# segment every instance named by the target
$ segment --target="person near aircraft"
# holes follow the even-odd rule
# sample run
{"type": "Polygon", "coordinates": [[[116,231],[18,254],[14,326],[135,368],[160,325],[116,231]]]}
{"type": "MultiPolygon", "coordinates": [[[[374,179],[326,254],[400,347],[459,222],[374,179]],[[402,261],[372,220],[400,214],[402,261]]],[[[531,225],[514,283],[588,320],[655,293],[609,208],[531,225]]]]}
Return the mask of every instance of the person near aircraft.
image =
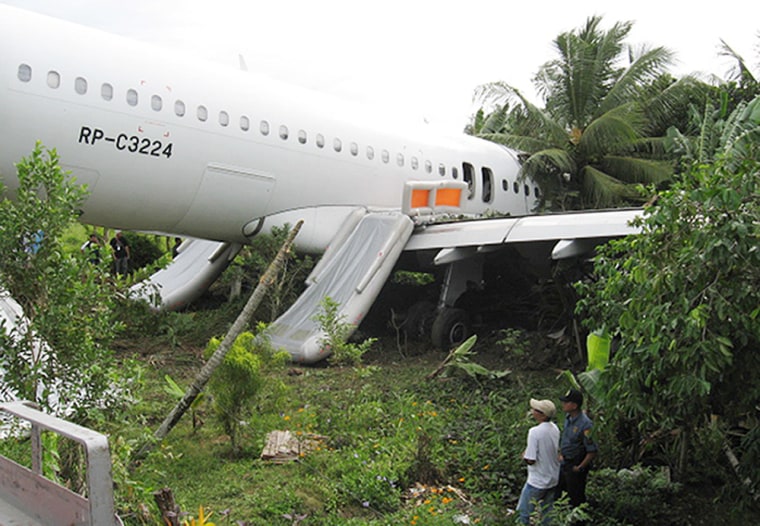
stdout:
{"type": "Polygon", "coordinates": [[[178,256],[179,250],[179,246],[181,245],[182,241],[181,237],[175,237],[174,240],[174,244],[172,248],[172,258],[174,259],[178,256]]]}
{"type": "Polygon", "coordinates": [[[86,254],[89,262],[97,266],[101,261],[101,257],[100,252],[101,244],[99,239],[96,233],[92,232],[89,237],[87,241],[80,247],[80,251],[84,254],[86,254]]]}
{"type": "Polygon", "coordinates": [[[548,524],[548,514],[551,510],[560,474],[560,467],[558,455],[560,430],[552,420],[557,411],[553,401],[530,399],[530,415],[538,423],[528,431],[527,446],[523,454],[523,459],[526,463],[528,473],[527,480],[521,492],[517,508],[518,519],[521,524],[530,524],[530,517],[534,512],[537,502],[540,506],[543,524],[548,524]]]}
{"type": "Polygon", "coordinates": [[[598,446],[592,438],[593,421],[582,411],[583,395],[578,389],[570,389],[560,400],[566,416],[560,443],[560,458],[561,466],[558,492],[567,492],[571,507],[576,507],[586,501],[585,489],[590,466],[598,451],[598,446]]]}
{"type": "Polygon", "coordinates": [[[130,246],[127,240],[121,231],[117,231],[114,238],[111,239],[110,244],[113,252],[114,262],[114,272],[118,275],[126,276],[129,269],[129,260],[131,256],[130,246]]]}

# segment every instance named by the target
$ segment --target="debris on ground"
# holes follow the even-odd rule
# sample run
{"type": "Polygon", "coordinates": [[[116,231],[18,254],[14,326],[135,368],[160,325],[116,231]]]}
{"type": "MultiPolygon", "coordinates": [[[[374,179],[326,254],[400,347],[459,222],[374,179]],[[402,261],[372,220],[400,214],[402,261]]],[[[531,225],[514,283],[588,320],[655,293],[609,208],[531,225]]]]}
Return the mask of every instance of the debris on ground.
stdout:
{"type": "Polygon", "coordinates": [[[296,435],[286,430],[275,430],[268,434],[265,446],[259,458],[279,464],[295,461],[304,456],[309,452],[316,450],[323,444],[328,437],[311,433],[300,434],[296,435]]]}

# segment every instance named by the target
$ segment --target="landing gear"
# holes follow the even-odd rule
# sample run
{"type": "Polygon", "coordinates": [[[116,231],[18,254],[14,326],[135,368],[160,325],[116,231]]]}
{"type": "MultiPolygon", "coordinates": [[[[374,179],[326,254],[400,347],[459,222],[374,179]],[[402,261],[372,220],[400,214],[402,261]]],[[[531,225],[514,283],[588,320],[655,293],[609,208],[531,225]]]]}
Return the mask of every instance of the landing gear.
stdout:
{"type": "Polygon", "coordinates": [[[462,344],[472,333],[472,329],[470,317],[467,311],[461,308],[454,308],[455,304],[465,293],[480,289],[483,277],[483,254],[475,255],[466,254],[462,259],[455,259],[447,265],[444,277],[438,304],[438,311],[432,326],[431,339],[434,346],[439,349],[447,351],[462,344]]]}
{"type": "Polygon", "coordinates": [[[468,313],[462,309],[445,307],[437,315],[432,327],[432,332],[431,336],[433,345],[439,349],[447,351],[458,346],[466,340],[472,333],[468,313]]]}

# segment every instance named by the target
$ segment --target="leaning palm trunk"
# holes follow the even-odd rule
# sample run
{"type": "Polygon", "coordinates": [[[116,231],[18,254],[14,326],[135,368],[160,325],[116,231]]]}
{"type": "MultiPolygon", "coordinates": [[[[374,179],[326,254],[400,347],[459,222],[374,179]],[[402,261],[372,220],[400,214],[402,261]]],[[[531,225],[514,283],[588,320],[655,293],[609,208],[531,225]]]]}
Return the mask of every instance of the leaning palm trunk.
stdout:
{"type": "Polygon", "coordinates": [[[291,231],[274,259],[267,269],[241,312],[217,349],[199,372],[191,386],[187,390],[182,398],[168,415],[154,434],[154,440],[140,450],[138,457],[143,458],[152,448],[156,443],[165,438],[207,384],[215,370],[223,361],[227,353],[250,319],[279,273],[288,252],[304,221],[299,221],[291,231]]]}

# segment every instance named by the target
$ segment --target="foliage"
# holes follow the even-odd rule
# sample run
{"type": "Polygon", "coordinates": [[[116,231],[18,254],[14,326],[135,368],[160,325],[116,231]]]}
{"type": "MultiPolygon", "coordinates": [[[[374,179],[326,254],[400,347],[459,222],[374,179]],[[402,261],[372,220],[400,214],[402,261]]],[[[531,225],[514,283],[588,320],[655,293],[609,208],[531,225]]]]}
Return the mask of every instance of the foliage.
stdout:
{"type": "Polygon", "coordinates": [[[328,296],[320,302],[320,310],[314,317],[324,335],[320,345],[330,349],[331,355],[328,359],[333,365],[361,365],[363,355],[369,351],[376,339],[372,338],[364,340],[360,343],[352,343],[348,340],[355,327],[345,321],[345,315],[339,314],[340,304],[328,296]]]}
{"type": "MultiPolygon", "coordinates": [[[[250,246],[245,246],[219,280],[222,285],[231,285],[236,281],[240,281],[243,287],[254,288],[292,229],[290,224],[286,224],[281,227],[273,227],[271,233],[263,233],[255,236],[250,246]]],[[[314,266],[314,260],[309,256],[290,252],[277,278],[271,286],[255,315],[257,319],[268,322],[273,321],[289,307],[303,291],[305,281],[314,266]]]]}
{"type": "MultiPolygon", "coordinates": [[[[592,327],[603,325],[613,329],[621,344],[601,378],[604,411],[616,425],[629,426],[633,421],[648,444],[677,439],[681,450],[675,462],[681,477],[687,456],[700,457],[689,449],[695,431],[710,422],[710,415],[720,415],[730,424],[755,413],[760,393],[760,356],[756,351],[760,342],[760,176],[760,163],[748,162],[734,172],[720,162],[711,166],[695,166],[669,191],[664,193],[639,223],[643,233],[608,244],[595,260],[596,281],[578,286],[584,299],[578,306],[592,327]]],[[[755,465],[753,479],[760,477],[755,465]]]]}
{"type": "MultiPolygon", "coordinates": [[[[268,373],[281,368],[291,359],[286,352],[276,352],[265,342],[266,338],[260,334],[258,338],[251,332],[243,332],[237,338],[210,380],[208,386],[213,399],[215,413],[225,432],[230,438],[233,452],[238,453],[240,425],[250,414],[254,399],[259,395],[268,380],[268,373]]],[[[203,355],[208,359],[222,342],[214,337],[209,343],[203,355]]],[[[265,328],[260,325],[260,332],[265,328]]]]}
{"type": "Polygon", "coordinates": [[[112,317],[113,295],[105,265],[93,265],[78,251],[69,254],[62,248],[61,237],[77,219],[86,190],[78,185],[60,168],[55,150],[46,150],[38,143],[31,155],[17,163],[18,183],[13,201],[5,197],[0,206],[0,271],[3,285],[22,307],[29,322],[28,331],[19,326],[7,334],[2,330],[3,363],[6,373],[4,381],[15,389],[19,397],[36,401],[46,408],[56,405],[56,411],[66,411],[79,423],[91,422],[103,408],[115,406],[125,394],[122,386],[127,385],[127,373],[117,369],[109,346],[122,325],[112,317]]]}
{"type": "MultiPolygon", "coordinates": [[[[730,96],[731,101],[734,103],[748,102],[756,97],[760,96],[760,81],[757,80],[760,75],[760,70],[752,71],[752,66],[735,50],[726,42],[721,38],[720,55],[731,59],[735,61],[735,65],[729,73],[728,79],[721,87],[726,89],[730,96]]],[[[760,40],[760,33],[758,37],[760,40]]]]}
{"type": "MultiPolygon", "coordinates": [[[[190,404],[191,418],[194,430],[198,428],[201,423],[201,419],[199,415],[199,409],[205,400],[205,396],[203,392],[200,392],[190,404]]],[[[187,390],[181,387],[167,374],[165,377],[166,383],[165,392],[175,399],[177,400],[181,400],[187,390]]]]}
{"type": "Polygon", "coordinates": [[[393,273],[391,280],[394,283],[398,284],[422,287],[431,284],[435,282],[435,277],[432,273],[398,270],[393,273]]]}
{"type": "Polygon", "coordinates": [[[524,357],[527,353],[526,348],[527,344],[525,332],[520,329],[509,328],[505,329],[501,329],[499,332],[501,338],[496,342],[498,345],[503,347],[506,353],[510,354],[517,357],[524,357]]]}
{"type": "Polygon", "coordinates": [[[165,237],[151,234],[143,234],[135,232],[124,233],[130,245],[130,269],[135,270],[147,267],[151,269],[155,268],[162,257],[166,256],[163,262],[164,266],[168,261],[170,253],[165,250],[165,237]]]}
{"type": "Polygon", "coordinates": [[[199,506],[198,519],[192,518],[190,520],[184,519],[182,525],[185,526],[215,526],[215,523],[211,522],[208,520],[214,512],[208,513],[206,516],[203,506],[199,506]]]}
{"type": "Polygon", "coordinates": [[[591,523],[599,525],[634,525],[645,524],[653,526],[673,524],[673,513],[671,505],[675,496],[680,490],[680,485],[671,481],[667,469],[647,468],[635,466],[630,469],[615,470],[608,468],[596,470],[589,479],[587,493],[591,506],[591,523]]]}
{"type": "Polygon", "coordinates": [[[666,147],[679,156],[681,163],[686,166],[696,163],[707,163],[721,158],[728,169],[733,171],[739,168],[743,162],[753,159],[757,161],[760,154],[758,147],[760,140],[760,96],[748,102],[741,101],[729,114],[730,106],[729,94],[725,90],[721,90],[717,98],[719,105],[715,106],[712,100],[708,100],[701,109],[693,106],[690,108],[688,125],[683,132],[674,127],[668,128],[666,147]]]}
{"type": "Polygon", "coordinates": [[[666,68],[672,61],[672,53],[664,48],[636,48],[622,44],[632,28],[632,22],[618,22],[606,31],[601,29],[601,17],[595,16],[587,19],[586,24],[574,31],[560,34],[553,42],[559,58],[542,65],[533,81],[545,104],[544,109],[534,105],[514,87],[500,81],[480,86],[477,95],[484,103],[496,107],[492,114],[476,116],[473,127],[481,137],[515,148],[528,154],[523,166],[523,173],[536,179],[542,190],[543,197],[553,209],[602,207],[644,201],[636,186],[641,183],[664,183],[672,173],[672,167],[663,154],[656,133],[697,93],[704,88],[688,77],[676,82],[663,76],[666,68]]]}
{"type": "Polygon", "coordinates": [[[503,378],[512,372],[508,370],[496,371],[491,370],[471,360],[477,355],[472,349],[477,340],[477,335],[472,335],[465,341],[456,348],[452,350],[442,364],[442,376],[453,376],[463,373],[472,379],[477,379],[481,378],[490,379],[503,378]]]}

